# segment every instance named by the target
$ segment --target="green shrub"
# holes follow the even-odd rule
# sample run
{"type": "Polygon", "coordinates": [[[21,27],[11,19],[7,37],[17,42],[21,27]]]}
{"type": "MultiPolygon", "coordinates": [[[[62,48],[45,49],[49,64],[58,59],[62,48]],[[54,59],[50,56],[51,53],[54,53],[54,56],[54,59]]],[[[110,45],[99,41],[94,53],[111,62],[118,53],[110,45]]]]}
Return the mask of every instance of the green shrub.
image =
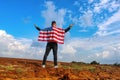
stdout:
{"type": "Polygon", "coordinates": [[[5,66],[5,69],[9,71],[10,70],[14,70],[14,67],[11,65],[7,66],[5,66]]]}
{"type": "Polygon", "coordinates": [[[97,61],[93,61],[89,64],[98,65],[99,63],[97,61]]]}
{"type": "Polygon", "coordinates": [[[17,68],[16,71],[18,73],[22,73],[23,71],[23,69],[21,68],[17,68]]]}
{"type": "Polygon", "coordinates": [[[115,63],[112,65],[116,66],[120,66],[120,63],[115,63]]]}

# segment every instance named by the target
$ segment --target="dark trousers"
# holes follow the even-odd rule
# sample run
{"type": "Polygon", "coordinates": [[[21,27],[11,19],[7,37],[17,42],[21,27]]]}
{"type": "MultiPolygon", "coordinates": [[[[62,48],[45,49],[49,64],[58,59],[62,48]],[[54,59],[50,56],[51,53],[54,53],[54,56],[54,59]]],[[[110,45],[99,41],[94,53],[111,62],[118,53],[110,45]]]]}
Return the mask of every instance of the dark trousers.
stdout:
{"type": "Polygon", "coordinates": [[[45,65],[46,64],[47,56],[48,56],[50,51],[51,51],[51,48],[53,50],[54,60],[54,66],[58,65],[57,64],[57,52],[58,46],[56,42],[48,42],[47,44],[45,53],[43,59],[42,65],[45,65]]]}

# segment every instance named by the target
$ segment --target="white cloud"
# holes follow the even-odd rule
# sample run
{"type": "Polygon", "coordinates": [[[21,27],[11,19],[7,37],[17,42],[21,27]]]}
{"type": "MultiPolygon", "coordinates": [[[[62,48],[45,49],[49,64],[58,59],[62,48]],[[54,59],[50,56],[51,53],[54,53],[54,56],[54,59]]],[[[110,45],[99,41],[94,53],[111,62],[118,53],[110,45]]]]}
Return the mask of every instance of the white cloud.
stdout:
{"type": "Polygon", "coordinates": [[[76,53],[76,51],[72,45],[67,44],[67,45],[62,46],[62,50],[59,52],[66,54],[67,53],[68,54],[72,54],[76,53]]]}
{"type": "Polygon", "coordinates": [[[96,56],[99,57],[104,58],[108,58],[110,53],[109,51],[104,51],[101,53],[96,53],[96,56]]]}
{"type": "MultiPolygon", "coordinates": [[[[5,31],[1,30],[0,31],[0,38],[1,38],[0,42],[2,49],[1,48],[1,53],[2,53],[6,51],[12,51],[13,49],[17,49],[17,48],[21,50],[23,46],[18,46],[20,43],[16,41],[15,40],[13,37],[13,36],[7,34],[5,31]]],[[[8,52],[5,53],[10,54],[8,52]]]]}
{"type": "Polygon", "coordinates": [[[89,0],[89,3],[91,3],[95,0],[89,0]]]}
{"type": "Polygon", "coordinates": [[[94,8],[94,12],[95,12],[99,13],[102,9],[107,9],[110,3],[109,4],[109,0],[101,0],[100,3],[96,3],[94,8]]]}
{"type": "Polygon", "coordinates": [[[94,12],[99,13],[100,11],[100,7],[99,6],[95,6],[94,8],[94,12]]]}
{"type": "Polygon", "coordinates": [[[88,11],[88,12],[84,14],[84,15],[80,17],[80,20],[81,24],[79,25],[86,27],[94,25],[93,24],[92,15],[93,15],[91,11],[88,11]]]}
{"type": "Polygon", "coordinates": [[[80,3],[77,1],[76,0],[73,4],[73,5],[78,6],[80,6],[80,3]]]}
{"type": "Polygon", "coordinates": [[[106,21],[105,21],[102,23],[98,25],[99,30],[97,30],[99,31],[95,33],[95,35],[104,36],[113,34],[118,33],[120,33],[120,18],[119,13],[120,15],[120,10],[117,12],[106,21]],[[117,25],[116,26],[116,24],[117,24],[117,25]],[[111,27],[111,25],[112,25],[112,26],[111,27]]]}
{"type": "Polygon", "coordinates": [[[46,26],[48,26],[46,27],[51,26],[51,21],[55,20],[56,21],[58,26],[61,27],[63,26],[64,22],[64,18],[66,13],[66,9],[56,9],[56,7],[52,1],[48,1],[44,3],[46,4],[45,5],[47,9],[43,11],[42,10],[42,14],[46,21],[46,26]]]}
{"type": "Polygon", "coordinates": [[[118,2],[114,0],[113,1],[107,0],[101,0],[100,3],[97,3],[93,6],[95,6],[93,11],[96,13],[100,13],[100,11],[104,10],[102,9],[106,10],[110,10],[108,11],[112,12],[119,8],[120,6],[119,2],[118,2]]]}
{"type": "Polygon", "coordinates": [[[119,8],[120,6],[119,2],[114,1],[110,3],[110,7],[108,7],[108,9],[111,13],[112,12],[119,8]]]}
{"type": "Polygon", "coordinates": [[[39,52],[40,49],[41,51],[41,48],[39,49],[32,47],[31,46],[32,40],[23,38],[21,39],[16,39],[11,35],[6,33],[6,31],[2,30],[0,30],[0,56],[7,57],[14,57],[29,58],[35,58],[35,56],[39,55],[44,52],[42,51],[43,52],[39,52]],[[38,51],[36,51],[37,49],[38,51]]]}
{"type": "Polygon", "coordinates": [[[111,0],[101,0],[100,6],[101,5],[103,5],[109,2],[111,0]]]}
{"type": "Polygon", "coordinates": [[[82,31],[88,31],[84,29],[87,27],[93,27],[93,17],[92,19],[93,15],[92,11],[88,10],[87,12],[83,12],[85,13],[81,16],[82,15],[79,15],[79,19],[77,16],[72,16],[72,14],[71,12],[69,18],[73,23],[74,21],[74,24],[79,26],[84,28],[82,29],[84,30],[79,30],[82,31]]]}

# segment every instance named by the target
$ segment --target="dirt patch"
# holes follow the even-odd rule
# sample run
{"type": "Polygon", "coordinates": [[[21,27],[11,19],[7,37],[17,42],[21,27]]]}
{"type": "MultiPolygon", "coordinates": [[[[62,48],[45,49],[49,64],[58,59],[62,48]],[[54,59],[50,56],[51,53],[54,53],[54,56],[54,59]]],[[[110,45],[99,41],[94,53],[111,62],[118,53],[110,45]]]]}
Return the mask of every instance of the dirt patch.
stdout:
{"type": "Polygon", "coordinates": [[[42,68],[41,65],[41,60],[24,59],[8,58],[0,58],[0,80],[120,80],[120,75],[119,77],[120,71],[120,67],[115,66],[111,65],[98,65],[82,64],[77,64],[61,62],[57,63],[59,64],[59,68],[55,69],[53,66],[53,62],[49,61],[47,63],[46,68],[42,68]]]}

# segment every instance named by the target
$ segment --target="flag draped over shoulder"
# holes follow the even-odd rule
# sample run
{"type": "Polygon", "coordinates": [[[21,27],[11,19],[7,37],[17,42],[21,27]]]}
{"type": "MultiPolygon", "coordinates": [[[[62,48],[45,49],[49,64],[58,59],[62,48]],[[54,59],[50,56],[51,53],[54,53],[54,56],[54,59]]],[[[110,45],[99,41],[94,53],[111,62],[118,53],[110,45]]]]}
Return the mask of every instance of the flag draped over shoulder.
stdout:
{"type": "Polygon", "coordinates": [[[64,44],[64,37],[65,31],[61,28],[56,27],[52,27],[52,30],[48,30],[44,31],[41,30],[39,33],[38,41],[52,42],[56,42],[60,44],[64,44]]]}

